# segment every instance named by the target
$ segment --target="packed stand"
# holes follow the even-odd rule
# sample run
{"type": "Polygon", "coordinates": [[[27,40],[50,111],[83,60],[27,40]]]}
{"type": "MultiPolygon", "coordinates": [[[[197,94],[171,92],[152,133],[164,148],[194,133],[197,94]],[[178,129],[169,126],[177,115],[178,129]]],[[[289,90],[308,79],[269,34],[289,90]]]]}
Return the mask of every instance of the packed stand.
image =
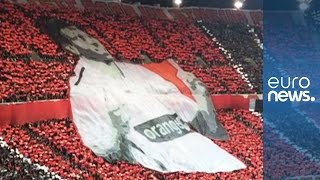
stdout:
{"type": "Polygon", "coordinates": [[[182,20],[186,22],[193,22],[197,20],[203,20],[213,22],[237,23],[247,23],[248,21],[243,11],[225,9],[221,10],[206,8],[187,8],[183,9],[169,9],[169,13],[175,18],[173,19],[182,20]]]}
{"type": "Polygon", "coordinates": [[[131,5],[121,4],[123,10],[127,16],[134,17],[139,15],[135,12],[135,11],[131,5]]]}
{"type": "Polygon", "coordinates": [[[139,9],[143,18],[150,18],[163,19],[167,19],[169,18],[165,15],[163,10],[159,8],[150,7],[146,6],[139,6],[139,9]]]}
{"type": "Polygon", "coordinates": [[[180,9],[168,9],[168,11],[175,20],[190,21],[191,19],[189,16],[180,9]]]}
{"type": "Polygon", "coordinates": [[[39,179],[43,179],[50,178],[55,180],[61,178],[54,173],[50,172],[48,172],[47,168],[42,166],[38,164],[32,163],[30,159],[26,158],[16,149],[11,149],[8,145],[3,139],[4,138],[0,137],[0,177],[6,179],[30,179],[34,178],[39,179]]]}
{"type": "Polygon", "coordinates": [[[228,65],[217,46],[203,34],[195,25],[180,21],[146,19],[121,15],[111,16],[98,12],[94,14],[85,16],[90,23],[96,25],[93,27],[85,27],[88,33],[99,40],[116,59],[121,60],[129,60],[135,62],[144,62],[144,55],[148,56],[152,61],[157,62],[171,58],[175,59],[183,69],[192,72],[199,78],[206,81],[206,85],[208,86],[210,93],[249,93],[253,92],[247,85],[236,70],[228,65]],[[198,58],[202,58],[208,66],[204,68],[198,66],[196,62],[198,58]],[[212,73],[205,76],[200,71],[205,72],[205,71],[212,73]]]}
{"type": "Polygon", "coordinates": [[[62,60],[66,58],[66,53],[60,48],[45,34],[41,33],[39,29],[35,27],[34,21],[30,18],[24,15],[23,11],[19,8],[9,3],[2,3],[1,6],[3,6],[2,11],[0,11],[0,22],[1,20],[0,29],[0,47],[3,51],[2,53],[2,57],[7,58],[14,59],[18,58],[29,59],[34,51],[38,56],[44,60],[49,60],[53,59],[58,60],[62,60]]]}
{"type": "Polygon", "coordinates": [[[60,49],[50,38],[50,37],[36,28],[35,22],[29,17],[25,16],[23,12],[17,7],[8,3],[1,3],[2,9],[0,13],[1,24],[0,33],[1,48],[0,49],[0,103],[11,102],[32,101],[50,99],[63,99],[68,97],[68,90],[69,78],[77,61],[77,57],[60,49]]]}
{"type": "MultiPolygon", "coordinates": [[[[224,57],[212,41],[202,33],[198,27],[179,20],[175,21],[161,20],[156,21],[137,17],[132,9],[118,3],[108,3],[104,12],[94,12],[87,10],[80,12],[72,8],[64,9],[58,9],[47,3],[40,8],[36,5],[28,5],[20,7],[5,3],[1,3],[1,19],[4,23],[0,30],[8,31],[0,39],[3,43],[0,50],[1,54],[0,65],[0,101],[5,102],[65,98],[68,92],[68,81],[78,57],[73,56],[65,52],[48,36],[37,28],[36,20],[50,18],[56,18],[78,26],[97,39],[106,47],[111,54],[119,60],[143,61],[141,54],[147,55],[156,62],[171,58],[175,58],[182,68],[193,73],[207,85],[211,93],[247,93],[251,91],[235,70],[224,57]],[[23,20],[27,20],[24,27],[31,30],[27,32],[18,27],[23,20]],[[201,58],[205,66],[199,65],[195,60],[201,58]],[[14,50],[10,49],[12,44],[19,48],[14,50]],[[9,11],[14,12],[11,18],[7,15],[9,11]],[[34,55],[38,60],[31,59],[34,55]],[[27,34],[34,38],[30,40],[27,34]]],[[[94,155],[92,151],[84,146],[73,122],[68,119],[60,120],[50,120],[29,124],[19,127],[8,127],[0,130],[0,137],[3,137],[10,148],[16,149],[33,163],[38,163],[47,167],[47,171],[55,173],[62,178],[77,178],[82,177],[88,179],[106,178],[161,179],[228,179],[236,176],[242,179],[262,179],[262,148],[261,129],[262,123],[248,111],[228,110],[220,110],[217,115],[224,126],[231,135],[231,141],[223,142],[219,141],[214,142],[240,159],[249,167],[246,169],[231,173],[218,173],[214,174],[200,173],[185,174],[179,173],[161,174],[144,168],[138,165],[131,165],[121,162],[114,164],[108,163],[103,159],[94,155]]],[[[27,173],[32,177],[44,176],[45,171],[35,170],[20,172],[19,167],[28,168],[33,168],[33,166],[26,166],[18,160],[12,160],[7,151],[1,146],[0,152],[1,159],[0,164],[16,174],[27,173]]],[[[76,5],[74,0],[66,1],[62,4],[54,2],[59,7],[76,5]]],[[[88,0],[88,5],[93,6],[88,0]]]]}
{"type": "Polygon", "coordinates": [[[235,114],[237,120],[238,120],[248,127],[249,128],[254,130],[256,134],[260,135],[262,138],[263,132],[263,127],[261,114],[260,116],[255,115],[251,112],[243,109],[234,109],[233,112],[233,114],[235,114]]]}
{"type": "Polygon", "coordinates": [[[144,54],[149,55],[151,59],[162,60],[167,59],[168,56],[165,48],[160,47],[153,41],[152,37],[148,31],[143,27],[142,19],[138,18],[134,18],[126,16],[121,15],[115,16],[109,16],[105,14],[100,13],[96,13],[90,17],[87,17],[89,21],[91,21],[95,25],[94,29],[100,37],[94,36],[96,38],[105,45],[104,41],[110,44],[106,48],[116,59],[121,60],[127,60],[139,63],[143,62],[143,57],[140,55],[144,54]]]}
{"type": "Polygon", "coordinates": [[[154,179],[150,171],[143,172],[143,168],[139,166],[131,166],[120,162],[114,165],[108,163],[103,159],[94,155],[93,152],[83,145],[73,123],[69,120],[49,120],[44,122],[25,125],[21,127],[8,127],[1,130],[0,136],[8,143],[9,147],[13,147],[19,150],[25,157],[30,158],[32,162],[38,163],[47,167],[49,172],[54,172],[62,178],[72,179],[76,178],[95,179],[119,178],[128,177],[137,178],[142,177],[154,179]],[[141,173],[136,173],[139,169],[141,173]]]}
{"type": "MultiPolygon", "coordinates": [[[[50,120],[28,124],[18,127],[11,126],[0,130],[0,135],[8,145],[9,148],[17,149],[20,154],[29,159],[28,162],[32,164],[38,163],[47,168],[46,172],[56,173],[56,175],[62,178],[78,178],[80,177],[88,179],[114,178],[121,179],[126,178],[141,179],[197,179],[201,178],[210,179],[224,179],[234,177],[239,177],[242,179],[262,179],[262,138],[252,129],[239,120],[238,113],[247,114],[241,117],[245,118],[249,122],[255,122],[257,117],[248,111],[228,110],[218,110],[218,117],[231,136],[231,141],[216,141],[217,144],[240,159],[248,166],[246,169],[230,173],[217,173],[213,174],[203,173],[160,173],[146,169],[139,165],[130,165],[124,162],[119,162],[112,164],[109,163],[102,158],[95,155],[91,150],[84,146],[73,122],[68,119],[56,120],[50,120]]],[[[20,161],[13,161],[8,157],[4,157],[0,162],[7,162],[16,167],[20,161]]],[[[36,177],[37,174],[31,174],[28,176],[36,177]]],[[[4,151],[2,145],[0,151],[4,151]]],[[[258,126],[261,126],[261,120],[258,126]]]]}
{"type": "Polygon", "coordinates": [[[253,92],[244,81],[234,68],[229,65],[229,63],[222,54],[219,48],[215,44],[215,43],[203,34],[200,29],[193,24],[181,21],[160,20],[149,20],[146,25],[155,39],[164,47],[168,48],[169,57],[175,59],[184,70],[191,72],[194,74],[207,85],[210,93],[251,93],[253,92]],[[203,67],[199,61],[205,64],[203,67]]]}
{"type": "Polygon", "coordinates": [[[262,28],[263,23],[262,19],[263,21],[263,15],[262,11],[252,11],[254,12],[250,12],[250,16],[254,24],[259,27],[262,28]]]}
{"type": "Polygon", "coordinates": [[[254,90],[258,93],[262,93],[262,68],[263,64],[262,57],[262,49],[258,45],[254,38],[256,38],[252,32],[250,32],[251,28],[243,24],[214,23],[210,22],[199,21],[198,23],[200,27],[205,27],[204,32],[206,28],[209,37],[209,33],[216,39],[227,52],[231,54],[232,62],[235,65],[241,65],[243,69],[242,71],[244,72],[252,85],[254,90]]]}
{"type": "Polygon", "coordinates": [[[50,62],[44,62],[32,60],[23,61],[21,60],[14,61],[0,58],[0,72],[1,70],[0,79],[0,103],[11,102],[20,102],[41,100],[52,99],[63,99],[68,97],[69,85],[69,78],[72,72],[72,66],[69,64],[54,61],[50,62]]]}
{"type": "MultiPolygon", "coordinates": [[[[32,29],[33,34],[31,34],[34,38],[30,41],[30,45],[22,44],[26,38],[23,30],[14,33],[8,30],[7,36],[14,36],[18,34],[19,36],[11,38],[3,38],[4,44],[11,42],[10,39],[19,38],[20,41],[11,41],[17,44],[14,53],[8,49],[4,48],[2,55],[4,60],[20,57],[24,59],[36,58],[31,61],[38,59],[43,60],[38,62],[51,63],[62,62],[58,66],[58,71],[54,68],[42,75],[55,74],[51,77],[49,76],[39,82],[41,78],[35,82],[29,80],[21,81],[17,88],[23,86],[23,82],[27,82],[37,84],[35,89],[29,91],[23,89],[17,90],[11,86],[7,86],[12,82],[6,77],[2,77],[2,91],[6,91],[6,97],[2,97],[1,102],[67,98],[67,85],[68,79],[77,60],[77,58],[65,52],[47,35],[37,28],[41,23],[39,25],[39,18],[43,22],[51,18],[55,18],[80,27],[99,40],[107,49],[112,56],[119,60],[127,60],[140,63],[144,61],[144,55],[148,57],[153,61],[158,62],[171,58],[175,59],[183,69],[193,73],[199,78],[204,81],[211,93],[252,93],[253,91],[241,77],[239,73],[225,60],[217,46],[194,25],[183,21],[159,20],[147,19],[134,16],[131,16],[133,9],[126,14],[122,5],[118,3],[109,3],[101,8],[107,8],[107,11],[98,12],[92,13],[92,8],[96,6],[86,1],[89,8],[82,13],[73,9],[68,12],[63,9],[59,10],[53,6],[40,7],[28,5],[23,7],[19,7],[6,3],[3,4],[4,8],[2,14],[8,23],[9,29],[13,30],[18,29],[10,26],[19,23],[18,19],[26,19],[28,26],[24,28],[32,29]],[[199,57],[205,62],[206,67],[198,65],[199,57]],[[9,11],[17,11],[13,17],[7,16],[9,11]],[[10,97],[17,91],[18,97],[10,97]],[[48,88],[40,91],[41,86],[45,86],[48,88]],[[45,82],[49,82],[48,85],[44,85],[45,82]],[[58,81],[57,85],[53,86],[58,81]]],[[[42,68],[50,67],[53,65],[43,64],[42,68]]],[[[9,72],[5,68],[3,72],[9,72]]]]}
{"type": "Polygon", "coordinates": [[[125,14],[125,12],[124,12],[122,7],[120,3],[108,3],[109,13],[114,14],[125,14]]]}

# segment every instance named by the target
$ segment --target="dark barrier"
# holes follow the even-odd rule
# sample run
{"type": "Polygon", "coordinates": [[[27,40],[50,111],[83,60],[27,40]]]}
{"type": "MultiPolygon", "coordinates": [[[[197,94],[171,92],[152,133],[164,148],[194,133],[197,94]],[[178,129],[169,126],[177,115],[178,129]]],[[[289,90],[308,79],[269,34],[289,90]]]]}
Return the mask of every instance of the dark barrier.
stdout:
{"type": "Polygon", "coordinates": [[[256,112],[262,112],[263,110],[263,101],[261,100],[256,100],[255,109],[256,112]]]}

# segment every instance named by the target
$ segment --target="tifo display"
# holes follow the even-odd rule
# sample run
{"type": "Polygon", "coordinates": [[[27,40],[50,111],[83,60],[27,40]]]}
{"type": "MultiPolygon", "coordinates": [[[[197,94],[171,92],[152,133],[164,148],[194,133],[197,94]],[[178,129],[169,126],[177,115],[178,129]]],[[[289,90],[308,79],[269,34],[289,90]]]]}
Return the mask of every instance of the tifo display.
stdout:
{"type": "Polygon", "coordinates": [[[0,113],[0,118],[5,119],[0,125],[0,157],[0,176],[5,178],[56,179],[231,179],[235,177],[242,179],[262,179],[262,118],[260,114],[248,110],[254,101],[243,97],[261,97],[262,87],[262,60],[261,11],[245,11],[237,10],[192,8],[170,9],[111,2],[94,2],[90,0],[75,1],[71,0],[53,1],[31,1],[21,2],[1,1],[0,6],[0,109],[8,109],[0,113]],[[215,106],[212,100],[221,94],[231,97],[236,94],[239,98],[237,104],[227,103],[218,98],[222,105],[215,106]],[[246,46],[236,47],[244,41],[246,46]],[[233,109],[239,106],[246,109],[233,109]]]}

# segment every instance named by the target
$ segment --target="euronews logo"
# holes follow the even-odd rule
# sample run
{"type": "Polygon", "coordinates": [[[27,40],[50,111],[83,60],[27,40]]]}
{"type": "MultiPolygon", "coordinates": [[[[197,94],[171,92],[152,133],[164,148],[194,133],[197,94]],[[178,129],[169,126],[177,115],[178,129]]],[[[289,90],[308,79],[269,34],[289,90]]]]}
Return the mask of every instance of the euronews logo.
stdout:
{"type": "Polygon", "coordinates": [[[288,102],[286,101],[295,102],[312,102],[316,100],[315,97],[314,97],[310,95],[310,91],[308,89],[310,86],[310,82],[309,78],[305,77],[301,77],[301,78],[297,77],[291,78],[290,77],[286,78],[281,77],[279,80],[277,77],[270,77],[268,81],[268,85],[272,90],[268,92],[268,102],[288,102]],[[281,89],[280,91],[276,91],[276,89],[281,89]]]}

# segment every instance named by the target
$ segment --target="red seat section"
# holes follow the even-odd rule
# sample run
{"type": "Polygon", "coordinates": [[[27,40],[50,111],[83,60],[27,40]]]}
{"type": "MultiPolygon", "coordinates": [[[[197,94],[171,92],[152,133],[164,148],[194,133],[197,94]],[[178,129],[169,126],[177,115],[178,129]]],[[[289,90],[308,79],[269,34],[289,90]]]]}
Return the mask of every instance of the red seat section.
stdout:
{"type": "MultiPolygon", "coordinates": [[[[225,93],[250,93],[254,92],[242,78],[235,68],[231,66],[215,42],[204,34],[193,22],[178,18],[174,20],[170,20],[163,17],[158,19],[146,18],[151,12],[155,15],[164,13],[157,8],[155,13],[153,8],[143,7],[145,15],[139,18],[131,6],[117,3],[95,4],[90,1],[84,1],[81,3],[88,3],[88,8],[82,12],[72,8],[68,9],[59,9],[55,6],[40,6],[36,3],[32,5],[27,4],[22,7],[18,7],[9,3],[2,3],[0,32],[0,52],[2,57],[0,61],[0,68],[2,72],[0,76],[1,94],[0,101],[3,102],[66,98],[68,89],[67,81],[78,58],[62,50],[46,33],[39,29],[48,18],[55,18],[80,27],[93,37],[97,38],[116,59],[130,61],[139,63],[145,61],[146,57],[155,63],[172,58],[185,70],[193,73],[206,84],[210,93],[216,94],[225,93]],[[100,9],[94,13],[92,8],[99,5],[100,9]],[[24,88],[27,84],[31,85],[24,88]]],[[[191,10],[197,12],[196,16],[205,18],[212,14],[221,12],[216,10],[209,10],[202,11],[191,10]]],[[[189,11],[180,10],[168,10],[175,17],[176,11],[182,16],[188,16],[189,11]]],[[[69,3],[75,5],[75,1],[63,1],[63,7],[69,3]]],[[[236,16],[230,14],[230,17],[217,17],[223,20],[236,16]]],[[[230,10],[229,14],[235,13],[230,10]]]]}
{"type": "MultiPolygon", "coordinates": [[[[9,156],[10,150],[0,154],[0,158],[7,154],[6,159],[14,164],[17,170],[13,169],[9,164],[4,167],[9,170],[7,174],[3,173],[4,177],[12,172],[19,172],[20,168],[29,169],[28,173],[32,178],[38,175],[40,170],[36,168],[31,169],[33,163],[38,163],[48,168],[48,172],[54,172],[63,179],[75,179],[81,177],[88,179],[164,179],[172,180],[177,179],[231,179],[234,177],[241,179],[262,179],[262,139],[261,135],[262,131],[255,131],[256,127],[262,126],[262,120],[247,110],[241,111],[234,110],[218,110],[218,117],[230,134],[230,141],[214,141],[221,147],[245,163],[248,167],[245,169],[235,172],[207,174],[209,173],[183,173],[179,172],[163,174],[146,169],[138,165],[132,165],[121,162],[113,164],[108,163],[102,158],[97,156],[89,149],[84,145],[74,123],[68,119],[53,120],[49,120],[41,122],[31,123],[21,127],[9,127],[0,130],[0,136],[8,143],[9,147],[17,149],[18,153],[31,160],[30,164],[22,166],[23,158],[12,160],[13,156],[9,156]],[[258,124],[250,125],[255,122],[258,124]]],[[[4,148],[0,146],[0,151],[4,148]]]]}
{"type": "MultiPolygon", "coordinates": [[[[0,175],[5,179],[13,174],[15,179],[40,179],[55,176],[49,172],[53,172],[63,179],[200,179],[231,179],[235,177],[242,179],[262,179],[262,155],[261,120],[248,111],[228,110],[218,110],[218,117],[230,134],[231,140],[225,142],[219,141],[215,142],[224,149],[238,158],[247,165],[246,169],[230,173],[192,173],[186,174],[181,172],[165,174],[149,170],[137,165],[130,165],[123,162],[111,164],[98,157],[83,144],[75,126],[71,120],[65,117],[70,116],[69,91],[69,79],[79,58],[62,49],[41,27],[51,18],[76,26],[100,41],[116,61],[128,61],[134,63],[147,63],[145,67],[159,74],[166,79],[174,83],[183,93],[192,98],[191,92],[176,76],[176,70],[165,61],[172,58],[184,70],[192,73],[197,77],[207,86],[210,94],[224,94],[255,93],[248,85],[219,48],[215,40],[204,34],[201,28],[194,21],[201,19],[214,22],[222,21],[226,23],[248,23],[244,12],[240,11],[196,8],[180,9],[168,9],[169,17],[162,8],[142,6],[136,7],[131,5],[113,2],[107,3],[84,0],[79,1],[73,0],[36,1],[31,0],[25,5],[12,4],[7,1],[0,1],[0,103],[12,103],[8,105],[0,104],[0,126],[11,124],[18,125],[31,122],[21,126],[7,126],[0,130],[0,157],[1,161],[0,166],[8,170],[0,175]],[[47,172],[38,167],[37,163],[47,167],[47,172]],[[39,102],[47,99],[57,101],[39,102]],[[8,146],[3,145],[3,137],[8,146]],[[29,108],[28,113],[22,108],[29,108]],[[83,9],[76,9],[82,5],[83,9]],[[3,117],[9,119],[4,122],[3,117]],[[141,17],[137,12],[141,11],[141,17]],[[16,102],[25,104],[14,104],[16,102]],[[35,111],[40,113],[29,113],[35,111]],[[156,65],[151,63],[161,63],[156,65]]],[[[255,24],[261,20],[260,15],[250,14],[255,24]]]]}
{"type": "Polygon", "coordinates": [[[69,86],[68,82],[70,76],[73,69],[72,64],[59,62],[44,62],[32,60],[22,61],[21,60],[15,61],[8,60],[0,58],[0,102],[12,102],[30,101],[50,99],[64,99],[68,97],[69,86]]]}

